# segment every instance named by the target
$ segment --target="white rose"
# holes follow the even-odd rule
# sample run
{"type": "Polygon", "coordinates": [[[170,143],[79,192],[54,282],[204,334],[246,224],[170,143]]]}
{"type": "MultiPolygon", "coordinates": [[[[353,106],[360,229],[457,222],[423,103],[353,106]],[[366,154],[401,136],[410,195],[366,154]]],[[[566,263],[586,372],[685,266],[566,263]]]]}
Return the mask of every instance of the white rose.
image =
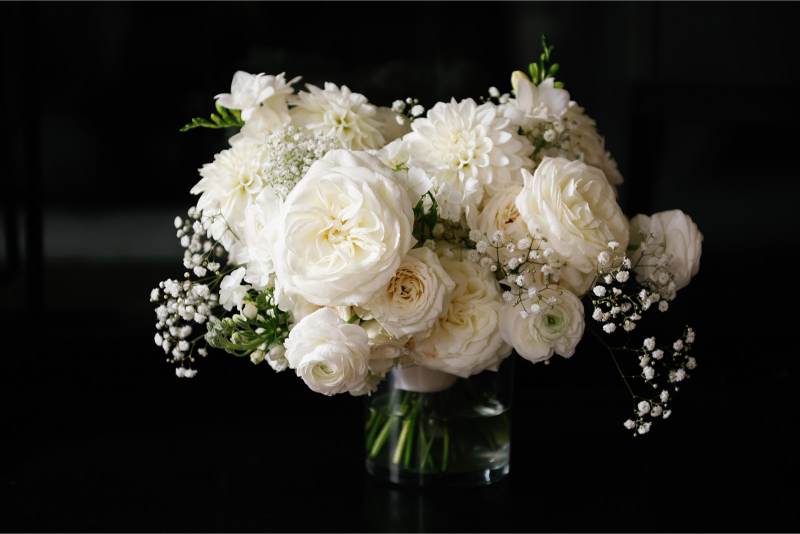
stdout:
{"type": "Polygon", "coordinates": [[[360,388],[367,377],[370,352],[367,333],[362,327],[342,321],[331,308],[324,308],[313,313],[297,323],[284,343],[286,351],[285,356],[289,364],[312,390],[327,395],[341,393],[360,388]]]}
{"type": "Polygon", "coordinates": [[[271,252],[276,272],[284,285],[283,290],[289,295],[296,294],[319,306],[363,305],[394,276],[403,258],[416,242],[412,234],[413,212],[402,178],[369,153],[334,150],[314,164],[303,179],[286,198],[276,222],[278,237],[271,252]]]}
{"type": "Polygon", "coordinates": [[[362,307],[372,312],[372,316],[391,334],[402,341],[406,341],[413,336],[420,340],[425,338],[448,309],[450,297],[455,285],[451,278],[444,271],[436,254],[427,248],[412,249],[403,260],[395,274],[384,289],[378,292],[374,298],[362,307]]]}
{"type": "Polygon", "coordinates": [[[383,377],[394,365],[398,358],[400,358],[408,354],[408,350],[402,342],[390,336],[376,320],[370,320],[362,323],[362,327],[367,332],[371,352],[369,364],[370,372],[375,375],[383,377]]]}
{"type": "Polygon", "coordinates": [[[438,322],[430,336],[421,342],[411,341],[414,359],[423,366],[439,370],[465,378],[487,369],[497,371],[502,360],[511,354],[512,348],[504,342],[499,330],[498,321],[502,303],[500,286],[494,278],[476,263],[454,259],[440,258],[441,265],[455,284],[446,314],[438,322]]]}
{"type": "Polygon", "coordinates": [[[541,311],[535,314],[531,313],[525,320],[520,316],[521,306],[514,307],[513,302],[505,303],[500,318],[500,331],[505,341],[513,346],[520,355],[534,363],[548,359],[555,353],[567,358],[573,355],[584,331],[584,309],[580,300],[571,292],[556,285],[549,288],[562,292],[557,298],[557,302],[552,309],[545,305],[541,305],[541,311]]]}
{"type": "Polygon", "coordinates": [[[567,267],[562,267],[560,272],[579,295],[589,289],[596,271],[596,263],[599,253],[607,250],[609,241],[617,241],[623,251],[629,242],[629,224],[616,201],[614,190],[600,170],[578,161],[571,162],[563,158],[545,158],[533,175],[523,169],[525,184],[516,201],[517,208],[530,229],[545,236],[549,244],[567,263],[567,267]]]}
{"type": "Polygon", "coordinates": [[[641,248],[637,249],[630,258],[634,266],[639,262],[636,269],[638,282],[644,282],[655,269],[658,262],[657,257],[663,255],[672,256],[674,263],[669,269],[677,286],[676,291],[686,287],[699,270],[699,263],[702,250],[702,242],[704,238],[691,218],[678,209],[654,214],[649,217],[641,214],[634,217],[631,221],[631,244],[638,246],[643,242],[642,233],[647,237],[652,233],[658,234],[658,238],[650,239],[650,250],[655,252],[656,258],[649,256],[640,261],[642,254],[641,248]]]}

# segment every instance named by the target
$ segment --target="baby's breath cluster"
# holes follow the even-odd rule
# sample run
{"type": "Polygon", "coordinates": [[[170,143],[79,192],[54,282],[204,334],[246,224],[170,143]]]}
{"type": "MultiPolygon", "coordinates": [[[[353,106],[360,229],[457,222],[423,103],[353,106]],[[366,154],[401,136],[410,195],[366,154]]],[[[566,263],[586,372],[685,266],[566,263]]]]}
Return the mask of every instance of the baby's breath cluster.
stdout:
{"type": "Polygon", "coordinates": [[[403,124],[407,120],[411,123],[418,117],[422,115],[425,111],[424,107],[420,105],[418,100],[410,97],[405,100],[395,100],[392,105],[392,111],[401,115],[405,114],[405,118],[401,117],[397,117],[398,123],[403,124]]]}
{"type": "Polygon", "coordinates": [[[659,249],[664,248],[664,243],[660,241],[660,236],[657,231],[647,235],[640,233],[642,240],[640,247],[641,254],[633,268],[643,271],[647,278],[644,283],[652,293],[651,302],[659,302],[659,309],[665,312],[668,308],[668,301],[674,300],[677,295],[677,286],[672,269],[674,265],[674,256],[667,254],[658,254],[659,249]],[[642,263],[642,259],[650,256],[657,257],[657,263],[653,264],[642,263]],[[658,297],[665,299],[660,302],[658,297]]]}
{"type": "Polygon", "coordinates": [[[314,135],[286,124],[282,131],[266,136],[264,141],[267,154],[263,167],[263,175],[266,183],[270,185],[277,196],[284,200],[291,191],[306,173],[314,162],[320,159],[329,151],[339,146],[336,138],[330,136],[314,135]]]}

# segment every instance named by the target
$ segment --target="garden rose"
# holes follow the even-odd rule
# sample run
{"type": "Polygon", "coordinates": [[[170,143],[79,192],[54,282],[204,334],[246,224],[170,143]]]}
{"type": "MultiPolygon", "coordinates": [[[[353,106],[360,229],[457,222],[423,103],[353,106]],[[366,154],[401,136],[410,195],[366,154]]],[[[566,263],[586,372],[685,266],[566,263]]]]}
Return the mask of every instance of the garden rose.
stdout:
{"type": "Polygon", "coordinates": [[[579,294],[589,289],[596,271],[597,256],[608,249],[608,242],[617,241],[623,251],[629,242],[629,224],[615,199],[615,192],[601,171],[578,161],[571,162],[561,157],[544,159],[533,175],[523,169],[525,184],[516,201],[519,211],[532,233],[540,233],[548,239],[548,244],[567,262],[567,267],[561,267],[561,274],[579,294]]]}
{"type": "Polygon", "coordinates": [[[366,153],[335,149],[313,164],[306,175],[287,197],[276,218],[277,234],[272,256],[276,272],[286,293],[299,295],[319,306],[364,305],[394,276],[404,257],[416,242],[412,235],[413,211],[404,180],[373,156],[366,153]]]}
{"type": "Polygon", "coordinates": [[[427,248],[412,249],[403,260],[395,274],[384,289],[378,292],[372,300],[362,307],[372,312],[372,316],[392,335],[399,340],[406,341],[412,336],[423,339],[428,335],[440,317],[446,313],[451,295],[455,285],[451,278],[444,271],[436,254],[427,248]]]}
{"type": "Polygon", "coordinates": [[[339,318],[334,310],[326,307],[307,316],[295,325],[284,343],[286,350],[285,357],[289,364],[312,390],[327,395],[341,393],[360,388],[367,377],[370,352],[367,333],[362,327],[348,323],[339,318]]]}
{"type": "Polygon", "coordinates": [[[411,341],[412,355],[418,364],[462,377],[467,377],[487,369],[497,371],[501,361],[510,355],[512,348],[504,342],[499,330],[498,321],[502,304],[500,287],[496,280],[476,263],[454,259],[440,258],[441,265],[455,284],[446,314],[438,320],[431,335],[421,342],[411,341]]]}
{"type": "Polygon", "coordinates": [[[651,250],[655,249],[656,257],[650,256],[646,257],[640,261],[642,254],[641,247],[632,254],[631,260],[633,265],[638,265],[635,270],[637,274],[637,280],[642,283],[653,271],[658,262],[658,257],[662,255],[672,256],[674,263],[669,269],[677,286],[676,291],[686,287],[699,270],[699,262],[702,251],[703,236],[691,218],[680,210],[672,210],[657,213],[649,217],[641,214],[634,217],[631,221],[631,244],[640,246],[643,241],[642,232],[646,239],[651,233],[655,233],[658,237],[650,240],[651,250]]]}

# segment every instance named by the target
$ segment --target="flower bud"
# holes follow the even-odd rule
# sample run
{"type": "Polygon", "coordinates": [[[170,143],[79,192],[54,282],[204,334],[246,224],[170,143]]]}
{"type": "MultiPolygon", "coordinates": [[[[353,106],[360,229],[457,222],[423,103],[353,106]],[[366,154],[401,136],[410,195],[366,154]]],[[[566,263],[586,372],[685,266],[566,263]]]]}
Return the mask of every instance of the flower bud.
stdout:
{"type": "Polygon", "coordinates": [[[511,76],[511,85],[515,92],[517,91],[517,85],[520,78],[530,81],[529,77],[525,73],[521,71],[514,71],[511,76]]]}
{"type": "Polygon", "coordinates": [[[246,318],[252,320],[256,319],[258,314],[258,310],[255,304],[249,301],[244,303],[244,307],[242,313],[246,318]]]}

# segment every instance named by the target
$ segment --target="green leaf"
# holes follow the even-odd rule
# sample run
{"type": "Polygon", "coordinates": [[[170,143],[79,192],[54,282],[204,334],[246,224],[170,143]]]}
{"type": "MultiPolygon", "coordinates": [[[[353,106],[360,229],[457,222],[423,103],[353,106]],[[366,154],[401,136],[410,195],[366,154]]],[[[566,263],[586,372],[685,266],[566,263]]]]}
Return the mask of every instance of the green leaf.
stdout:
{"type": "Polygon", "coordinates": [[[225,108],[215,101],[215,107],[219,114],[211,113],[211,121],[204,118],[193,118],[191,122],[179,130],[182,132],[195,128],[200,127],[215,129],[234,127],[243,127],[245,122],[241,120],[241,112],[238,110],[232,110],[225,108]]]}
{"type": "Polygon", "coordinates": [[[558,63],[554,63],[554,64],[550,66],[547,77],[555,77],[555,75],[558,71],[559,69],[559,65],[558,63]]]}
{"type": "Polygon", "coordinates": [[[564,83],[559,81],[558,81],[554,83],[554,88],[563,89],[564,87],[564,83]]]}

